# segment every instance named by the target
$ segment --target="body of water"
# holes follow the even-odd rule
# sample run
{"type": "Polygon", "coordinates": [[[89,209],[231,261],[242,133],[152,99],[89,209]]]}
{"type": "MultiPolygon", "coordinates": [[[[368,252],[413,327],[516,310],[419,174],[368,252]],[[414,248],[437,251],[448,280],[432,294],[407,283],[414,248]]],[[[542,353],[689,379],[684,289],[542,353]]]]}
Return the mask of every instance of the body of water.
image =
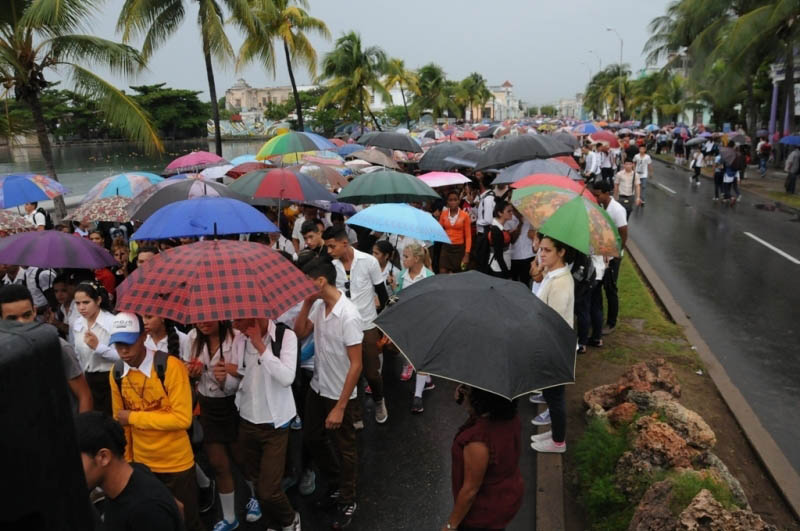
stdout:
{"type": "MultiPolygon", "coordinates": [[[[70,189],[68,196],[83,196],[96,183],[106,177],[125,172],[147,171],[160,174],[169,163],[176,158],[196,150],[203,150],[214,152],[214,141],[197,140],[166,143],[164,155],[146,155],[140,146],[130,143],[123,143],[54,147],[53,152],[56,170],[60,182],[70,189]]],[[[45,165],[38,147],[0,147],[0,175],[32,172],[47,175],[45,165]]],[[[229,160],[243,154],[255,154],[265,142],[264,140],[223,142],[223,157],[229,160]]]]}

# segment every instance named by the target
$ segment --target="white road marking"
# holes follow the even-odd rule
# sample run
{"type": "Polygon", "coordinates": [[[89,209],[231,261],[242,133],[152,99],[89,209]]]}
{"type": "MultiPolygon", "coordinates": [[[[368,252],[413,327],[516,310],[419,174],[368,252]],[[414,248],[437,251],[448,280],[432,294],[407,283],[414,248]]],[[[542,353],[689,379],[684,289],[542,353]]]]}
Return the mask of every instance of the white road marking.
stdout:
{"type": "Polygon", "coordinates": [[[800,265],[800,260],[792,256],[780,249],[749,232],[744,232],[744,234],[787,259],[796,264],[800,265]]]}
{"type": "Polygon", "coordinates": [[[659,188],[674,195],[677,193],[677,192],[666,186],[662,184],[655,182],[654,185],[659,188]]]}

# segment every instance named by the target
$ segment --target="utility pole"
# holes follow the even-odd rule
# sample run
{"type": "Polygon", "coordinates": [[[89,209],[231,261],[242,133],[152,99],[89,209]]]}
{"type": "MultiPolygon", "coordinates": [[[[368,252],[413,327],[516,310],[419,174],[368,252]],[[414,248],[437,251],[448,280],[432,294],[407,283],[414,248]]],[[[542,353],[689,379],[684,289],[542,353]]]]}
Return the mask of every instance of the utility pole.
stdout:
{"type": "Polygon", "coordinates": [[[622,74],[623,68],[622,69],[623,53],[623,40],[621,36],[616,29],[612,28],[606,28],[606,31],[614,32],[619,39],[620,43],[619,78],[619,87],[618,102],[619,112],[618,121],[621,122],[623,109],[622,104],[622,98],[623,78],[622,74]]]}
{"type": "Polygon", "coordinates": [[[599,54],[593,50],[589,50],[586,52],[592,54],[597,58],[598,62],[598,74],[602,69],[602,60],[599,54]]]}

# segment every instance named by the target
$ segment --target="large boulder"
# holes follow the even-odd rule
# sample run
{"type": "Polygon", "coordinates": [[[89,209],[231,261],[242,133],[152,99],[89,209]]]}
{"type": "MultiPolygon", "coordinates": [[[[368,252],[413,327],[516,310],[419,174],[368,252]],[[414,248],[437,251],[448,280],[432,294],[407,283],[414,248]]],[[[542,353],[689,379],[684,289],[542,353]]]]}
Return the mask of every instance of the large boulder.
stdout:
{"type": "Polygon", "coordinates": [[[672,486],[670,482],[665,480],[654,484],[645,492],[636,509],[627,531],[675,531],[677,523],[677,519],[670,509],[670,503],[672,496],[672,486]]]}
{"type": "Polygon", "coordinates": [[[640,498],[655,474],[663,470],[661,467],[654,466],[653,464],[630,451],[626,451],[617,462],[615,470],[615,482],[620,489],[629,500],[634,501],[640,498]]]}
{"type": "Polygon", "coordinates": [[[678,380],[677,375],[671,365],[662,358],[641,362],[630,367],[619,379],[617,383],[620,393],[624,393],[629,390],[644,391],[650,392],[659,390],[668,392],[675,397],[679,397],[681,393],[681,388],[678,380]]]}
{"type": "Polygon", "coordinates": [[[727,485],[731,492],[734,502],[739,506],[750,510],[750,505],[741,483],[736,479],[722,460],[716,455],[709,451],[705,451],[695,460],[694,464],[697,469],[703,468],[702,472],[710,473],[711,477],[719,482],[727,485]]]}
{"type": "Polygon", "coordinates": [[[618,426],[623,424],[627,424],[633,421],[638,411],[638,409],[636,405],[630,402],[624,402],[614,407],[607,412],[607,418],[612,425],[618,426]]]}
{"type": "Polygon", "coordinates": [[[620,391],[617,385],[611,384],[607,384],[596,387],[585,392],[584,397],[584,403],[587,408],[591,409],[595,406],[598,406],[603,409],[608,409],[615,406],[619,401],[620,391]]]}
{"type": "Polygon", "coordinates": [[[635,425],[638,432],[633,443],[634,452],[641,458],[645,459],[655,466],[690,468],[692,460],[699,452],[689,447],[684,439],[669,425],[650,416],[639,418],[635,425]]]}
{"type": "Polygon", "coordinates": [[[712,449],[716,442],[715,433],[699,414],[686,408],[678,402],[669,394],[663,391],[650,392],[635,390],[630,390],[627,395],[627,400],[634,404],[642,411],[658,411],[667,423],[672,427],[686,440],[689,445],[702,450],[712,449]]]}
{"type": "Polygon", "coordinates": [[[775,527],[765,522],[757,515],[748,510],[740,510],[728,511],[714,498],[710,491],[703,488],[693,499],[690,503],[679,515],[676,531],[778,531],[775,527]]]}

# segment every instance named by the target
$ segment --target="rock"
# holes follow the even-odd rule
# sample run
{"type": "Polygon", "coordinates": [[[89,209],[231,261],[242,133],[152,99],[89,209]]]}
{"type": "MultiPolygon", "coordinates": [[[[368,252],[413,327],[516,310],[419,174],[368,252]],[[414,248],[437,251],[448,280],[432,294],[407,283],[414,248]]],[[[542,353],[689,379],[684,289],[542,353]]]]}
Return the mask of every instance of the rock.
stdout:
{"type": "Polygon", "coordinates": [[[734,477],[725,464],[718,456],[711,452],[707,451],[702,453],[694,463],[696,468],[704,468],[711,473],[716,480],[727,485],[733,495],[734,503],[749,510],[751,508],[749,502],[742,486],[738,479],[734,477]]]}
{"type": "Polygon", "coordinates": [[[632,422],[638,412],[638,409],[636,405],[630,402],[624,402],[624,403],[617,405],[607,412],[607,416],[612,425],[618,426],[622,424],[626,424],[632,422]]]}
{"type": "Polygon", "coordinates": [[[660,467],[654,467],[650,462],[637,456],[632,451],[627,451],[621,456],[616,465],[615,472],[615,482],[628,499],[634,501],[642,496],[644,490],[655,473],[662,470],[660,467]]]}
{"type": "Polygon", "coordinates": [[[648,392],[637,390],[630,390],[625,397],[641,411],[657,411],[664,419],[672,427],[692,446],[703,450],[712,448],[716,442],[715,433],[699,414],[686,408],[678,402],[669,394],[663,391],[648,392]]]}
{"type": "Polygon", "coordinates": [[[587,421],[588,421],[594,418],[605,419],[607,415],[607,413],[603,407],[596,403],[593,403],[586,413],[586,417],[587,421]]]}
{"type": "Polygon", "coordinates": [[[632,366],[620,377],[617,383],[619,394],[623,394],[630,390],[643,391],[649,392],[659,390],[665,391],[676,397],[680,397],[681,389],[675,371],[662,357],[657,359],[639,363],[632,366]]]}
{"type": "Polygon", "coordinates": [[[584,397],[584,403],[587,408],[591,408],[595,405],[599,405],[603,409],[608,409],[615,406],[620,400],[619,396],[620,394],[618,387],[612,384],[605,384],[607,385],[602,385],[585,392],[584,397]]]}
{"type": "Polygon", "coordinates": [[[628,531],[672,531],[676,530],[677,519],[672,513],[670,509],[672,486],[669,481],[662,481],[653,484],[645,493],[639,503],[629,524],[628,531]]]}
{"type": "Polygon", "coordinates": [[[676,531],[778,531],[775,527],[765,522],[757,515],[748,510],[740,510],[728,511],[716,500],[708,490],[703,488],[680,514],[677,519],[676,531]]]}
{"type": "Polygon", "coordinates": [[[688,446],[685,440],[669,425],[650,417],[642,417],[635,423],[638,432],[633,443],[633,447],[638,456],[657,466],[691,468],[691,462],[698,452],[688,446]]]}

